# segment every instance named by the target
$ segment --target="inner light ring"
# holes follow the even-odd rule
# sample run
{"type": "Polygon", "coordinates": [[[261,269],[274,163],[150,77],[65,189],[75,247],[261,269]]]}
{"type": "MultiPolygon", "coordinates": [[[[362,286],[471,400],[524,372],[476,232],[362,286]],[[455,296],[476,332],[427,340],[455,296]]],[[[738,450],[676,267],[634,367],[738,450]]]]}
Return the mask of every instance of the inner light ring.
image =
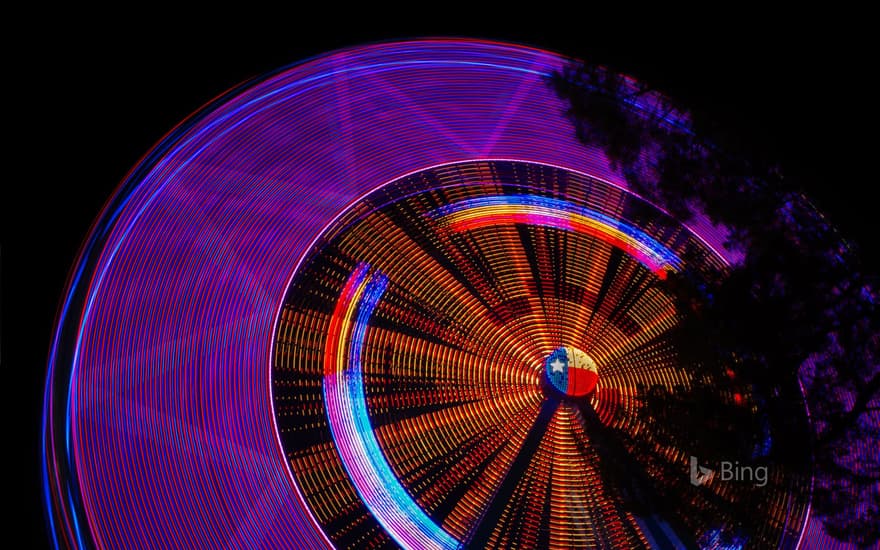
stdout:
{"type": "MultiPolygon", "coordinates": [[[[562,66],[563,57],[533,49],[469,40],[429,40],[370,46],[333,53],[280,72],[226,96],[168,136],[128,177],[91,233],[68,287],[50,358],[44,413],[44,488],[57,546],[81,546],[81,537],[124,547],[148,546],[158,540],[182,546],[328,544],[301,500],[286,463],[282,467],[277,448],[268,453],[266,443],[277,439],[267,374],[274,324],[292,271],[316,234],[368,188],[429,167],[478,158],[508,158],[560,167],[599,179],[621,182],[597,155],[583,150],[562,114],[561,103],[538,77],[562,66]],[[287,183],[307,201],[313,198],[306,192],[326,185],[337,194],[316,219],[279,233],[279,211],[290,211],[293,200],[271,184],[276,174],[242,174],[243,185],[212,172],[216,179],[194,177],[221,138],[238,137],[255,113],[224,130],[222,126],[252,107],[253,95],[285,82],[330,83],[348,65],[368,59],[398,59],[383,72],[383,79],[397,75],[403,67],[427,69],[426,55],[456,61],[432,65],[446,75],[482,86],[478,93],[452,91],[429,112],[480,153],[475,155],[453,143],[413,144],[410,155],[373,171],[347,182],[324,179],[287,183]],[[161,261],[177,222],[209,244],[224,236],[230,257],[242,262],[240,272],[258,268],[263,270],[233,292],[209,285],[230,274],[216,260],[197,262],[190,255],[177,266],[161,261]],[[199,181],[224,198],[236,192],[261,204],[243,202],[268,220],[253,215],[254,226],[248,229],[265,240],[248,240],[230,221],[239,210],[216,211],[230,233],[215,232],[188,208],[199,181]],[[521,107],[512,120],[521,126],[510,131],[496,118],[449,119],[443,105],[485,105],[486,93],[515,90],[531,81],[538,99],[521,107]],[[162,322],[151,328],[140,322],[156,313],[150,307],[173,304],[168,275],[180,276],[183,283],[206,285],[198,288],[207,305],[197,311],[191,302],[164,308],[162,322]],[[224,502],[194,484],[207,471],[224,489],[224,502]],[[187,381],[205,392],[198,412],[183,401],[187,381]],[[93,468],[94,441],[112,441],[104,456],[104,469],[93,468]],[[155,340],[179,346],[166,355],[158,346],[126,349],[127,340],[149,343],[155,340]],[[208,307],[218,298],[231,324],[216,323],[208,307]],[[71,453],[85,462],[64,466],[89,479],[81,482],[58,466],[69,461],[71,453]],[[201,414],[227,429],[219,435],[198,423],[201,414]],[[119,398],[136,383],[140,408],[119,398]],[[154,466],[157,471],[134,471],[126,464],[133,458],[154,466]],[[218,331],[209,338],[181,330],[192,325],[218,331]],[[103,425],[92,404],[101,402],[106,417],[121,423],[103,425]],[[64,442],[66,422],[74,424],[69,455],[64,442]],[[103,512],[111,507],[138,512],[111,517],[103,512]],[[161,218],[164,207],[173,207],[176,220],[161,218]],[[219,359],[221,345],[239,352],[219,359]],[[87,515],[76,501],[81,498],[93,506],[87,515]],[[485,135],[498,133],[490,148],[485,148],[485,135]],[[83,489],[97,486],[108,487],[104,494],[83,489]],[[180,465],[162,463],[169,456],[180,459],[180,465]],[[477,55],[499,63],[472,62],[477,55]],[[258,514],[277,519],[270,526],[258,514]],[[63,336],[74,330],[73,345],[63,336]],[[185,454],[170,445],[189,446],[185,454]],[[169,483],[176,492],[160,490],[169,483]],[[135,297],[152,300],[142,305],[135,297]]],[[[261,113],[268,113],[291,99],[281,87],[261,113]]],[[[381,144],[386,150],[399,150],[400,142],[389,139],[381,144]]],[[[325,91],[310,85],[298,98],[325,91]]]]}

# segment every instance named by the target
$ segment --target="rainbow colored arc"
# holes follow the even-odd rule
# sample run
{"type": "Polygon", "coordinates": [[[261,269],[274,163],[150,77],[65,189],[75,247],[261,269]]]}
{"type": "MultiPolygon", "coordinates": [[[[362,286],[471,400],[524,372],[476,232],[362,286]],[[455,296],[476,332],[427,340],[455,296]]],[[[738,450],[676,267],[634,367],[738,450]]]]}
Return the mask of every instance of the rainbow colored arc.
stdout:
{"type": "Polygon", "coordinates": [[[324,394],[330,428],[342,456],[342,461],[359,494],[376,518],[393,538],[406,548],[453,549],[461,546],[458,542],[434,523],[407,493],[393,473],[373,432],[366,408],[361,361],[364,336],[371,315],[387,284],[387,279],[380,274],[369,275],[369,265],[361,264],[352,274],[345,286],[330,324],[325,360],[324,394]]]}
{"type": "Polygon", "coordinates": [[[464,231],[491,226],[501,223],[521,223],[555,228],[577,232],[596,237],[624,251],[638,260],[661,278],[665,278],[667,272],[680,266],[681,262],[675,254],[642,231],[631,225],[590,209],[576,206],[564,200],[531,195],[503,195],[470,199],[439,208],[435,214],[454,231],[464,231]]]}

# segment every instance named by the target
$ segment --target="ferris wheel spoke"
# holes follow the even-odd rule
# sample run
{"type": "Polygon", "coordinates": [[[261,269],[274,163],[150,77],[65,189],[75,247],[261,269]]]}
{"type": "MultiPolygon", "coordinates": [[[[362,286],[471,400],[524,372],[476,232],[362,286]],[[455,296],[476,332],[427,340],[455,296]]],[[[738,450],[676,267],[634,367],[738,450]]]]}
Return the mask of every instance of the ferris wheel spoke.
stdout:
{"type": "Polygon", "coordinates": [[[658,490],[655,482],[643,463],[645,457],[637,457],[624,443],[619,433],[603,424],[590,403],[585,400],[579,400],[576,404],[583,419],[584,429],[590,442],[590,446],[598,456],[601,474],[605,487],[616,492],[623,508],[633,514],[641,530],[654,546],[670,550],[687,549],[697,549],[698,547],[676,517],[670,515],[670,509],[665,499],[658,490]]]}
{"type": "Polygon", "coordinates": [[[349,248],[355,256],[373,263],[379,271],[393,274],[385,300],[378,307],[377,322],[394,330],[405,339],[422,338],[476,353],[490,349],[496,356],[506,356],[505,365],[521,367],[535,362],[528,340],[513,334],[507,323],[511,320],[499,317],[500,309],[487,299],[488,290],[474,283],[474,275],[464,272],[446,259],[443,252],[434,245],[409,233],[403,226],[407,216],[416,215],[401,208],[401,212],[390,211],[376,223],[376,229],[349,243],[349,248]],[[378,251],[389,251],[382,257],[377,255],[378,251]]]}
{"type": "Polygon", "coordinates": [[[496,490],[488,506],[483,512],[478,523],[471,535],[468,544],[474,548],[487,548],[490,538],[511,498],[520,478],[524,473],[535,455],[553,416],[559,406],[559,402],[552,398],[546,398],[542,403],[537,415],[516,457],[509,466],[506,474],[496,490]]]}
{"type": "Polygon", "coordinates": [[[377,71],[365,72],[365,79],[373,83],[376,87],[381,88],[386,97],[392,98],[405,107],[410,117],[418,119],[424,126],[447,139],[450,143],[454,144],[470,157],[475,158],[480,154],[475,148],[477,143],[470,143],[454,132],[449,126],[433,115],[430,111],[388,79],[383,77],[381,72],[377,71]]]}
{"type": "MultiPolygon", "coordinates": [[[[520,81],[511,95],[503,102],[504,106],[502,111],[494,127],[484,141],[485,144],[481,154],[481,158],[491,158],[493,149],[500,136],[503,135],[507,128],[509,123],[514,117],[531,93],[538,81],[534,79],[525,78],[520,81]]],[[[540,65],[536,63],[531,67],[537,69],[540,65]]]]}
{"type": "Polygon", "coordinates": [[[507,228],[493,228],[489,230],[477,230],[476,234],[464,233],[444,236],[447,241],[447,248],[455,259],[457,275],[467,282],[474,296],[483,307],[486,326],[494,327],[496,333],[506,340],[506,345],[525,358],[527,364],[533,364],[547,346],[546,336],[535,319],[541,318],[542,302],[534,299],[529,284],[531,279],[526,268],[528,255],[515,242],[507,228]],[[516,277],[509,277],[503,263],[516,266],[516,277]],[[498,248],[505,252],[499,253],[498,248]]]}

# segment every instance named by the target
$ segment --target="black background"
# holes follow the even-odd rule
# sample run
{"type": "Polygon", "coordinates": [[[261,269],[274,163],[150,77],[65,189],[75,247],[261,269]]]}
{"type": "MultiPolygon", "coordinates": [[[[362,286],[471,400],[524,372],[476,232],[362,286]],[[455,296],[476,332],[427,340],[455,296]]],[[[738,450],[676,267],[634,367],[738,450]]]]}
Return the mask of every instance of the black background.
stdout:
{"type": "Polygon", "coordinates": [[[9,117],[21,119],[9,164],[21,175],[3,182],[3,368],[11,375],[9,421],[22,435],[15,451],[23,460],[14,480],[22,484],[13,500],[25,517],[15,525],[36,548],[46,544],[39,478],[39,421],[50,332],[67,275],[90,226],[115,187],[144,154],[177,123],[212,98],[243,80],[331,49],[382,40],[423,36],[469,36],[520,42],[610,66],[656,87],[687,107],[705,114],[756,155],[780,160],[788,177],[796,178],[845,235],[861,247],[865,261],[877,271],[880,248],[873,222],[875,205],[863,193],[874,185],[872,156],[874,93],[865,79],[876,63],[868,55],[869,34],[859,27],[865,14],[817,14],[801,21],[762,13],[706,14],[696,22],[680,17],[632,19],[632,14],[587,18],[557,10],[542,15],[513,13],[510,22],[465,13],[457,24],[421,23],[352,27],[360,13],[343,25],[327,15],[322,18],[268,14],[263,18],[231,18],[222,26],[196,19],[187,24],[169,24],[170,13],[163,24],[134,26],[127,18],[110,25],[58,18],[50,24],[37,17],[22,40],[7,52],[6,81],[16,100],[7,105],[9,117]]]}

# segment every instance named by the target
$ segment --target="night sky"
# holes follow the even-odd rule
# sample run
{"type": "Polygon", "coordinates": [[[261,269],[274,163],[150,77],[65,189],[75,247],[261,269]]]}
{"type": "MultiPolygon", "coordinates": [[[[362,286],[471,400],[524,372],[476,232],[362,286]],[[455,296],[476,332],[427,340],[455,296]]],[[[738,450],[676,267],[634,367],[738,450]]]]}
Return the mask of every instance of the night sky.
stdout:
{"type": "Polygon", "coordinates": [[[218,94],[246,79],[331,49],[386,39],[442,35],[469,36],[525,43],[605,65],[637,77],[716,123],[752,154],[778,160],[790,178],[795,178],[842,232],[862,249],[864,260],[876,271],[880,265],[880,241],[873,226],[874,204],[862,196],[862,189],[873,182],[868,145],[856,130],[869,123],[874,87],[861,83],[868,64],[868,36],[849,26],[861,17],[817,15],[808,25],[779,18],[757,25],[749,23],[721,31],[719,18],[707,18],[707,25],[639,23],[619,18],[582,21],[558,12],[540,25],[530,14],[521,14],[520,23],[509,28],[495,20],[468,18],[469,23],[430,26],[423,23],[373,30],[343,31],[320,21],[272,17],[209,31],[209,25],[164,25],[159,29],[65,25],[38,25],[13,53],[6,83],[22,101],[6,106],[26,119],[21,142],[27,153],[26,178],[15,187],[18,198],[5,198],[4,251],[4,352],[13,348],[15,372],[22,378],[15,391],[29,423],[18,423],[22,434],[24,512],[36,548],[45,541],[40,506],[38,427],[49,335],[65,280],[79,247],[106,200],[130,168],[174,125],[218,94]],[[25,294],[28,306],[12,316],[8,306],[25,294]],[[832,39],[834,27],[846,28],[843,39],[832,39]],[[569,21],[561,27],[551,21],[560,17],[569,21]]]}

